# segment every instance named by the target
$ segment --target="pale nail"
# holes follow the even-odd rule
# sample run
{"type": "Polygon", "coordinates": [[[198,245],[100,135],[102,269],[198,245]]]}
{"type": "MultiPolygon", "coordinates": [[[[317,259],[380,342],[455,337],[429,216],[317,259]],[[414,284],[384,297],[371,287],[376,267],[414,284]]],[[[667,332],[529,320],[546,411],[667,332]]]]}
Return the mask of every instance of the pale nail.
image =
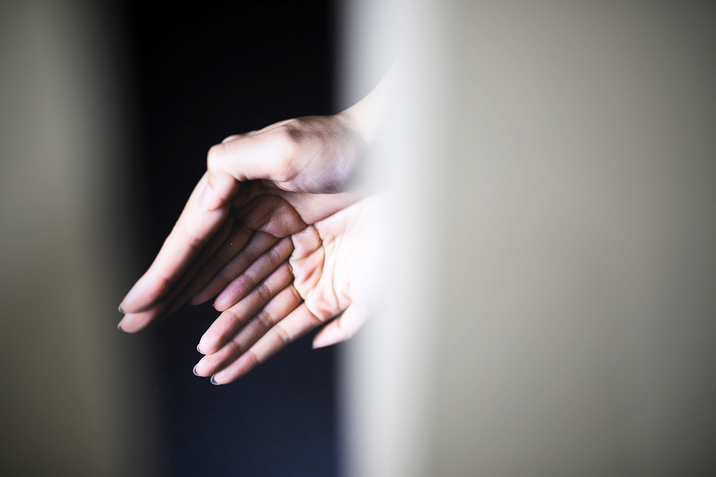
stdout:
{"type": "Polygon", "coordinates": [[[220,383],[218,383],[215,379],[215,375],[212,375],[210,379],[211,384],[216,385],[220,385],[220,383]]]}

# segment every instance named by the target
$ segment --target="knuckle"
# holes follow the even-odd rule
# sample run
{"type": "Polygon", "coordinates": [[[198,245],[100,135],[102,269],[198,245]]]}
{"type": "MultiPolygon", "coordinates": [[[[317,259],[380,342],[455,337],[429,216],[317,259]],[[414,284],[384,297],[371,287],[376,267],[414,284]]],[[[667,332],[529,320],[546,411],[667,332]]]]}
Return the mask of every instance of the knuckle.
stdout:
{"type": "Polygon", "coordinates": [[[188,228],[182,228],[180,230],[183,236],[183,240],[188,244],[190,248],[194,249],[198,249],[202,247],[204,242],[196,233],[196,232],[188,228]]]}
{"type": "Polygon", "coordinates": [[[275,267],[282,261],[282,257],[280,252],[278,248],[276,247],[272,247],[272,248],[268,250],[267,254],[269,262],[271,266],[275,267]]]}
{"type": "Polygon", "coordinates": [[[279,325],[274,326],[273,330],[274,329],[279,340],[284,346],[289,344],[293,341],[292,340],[290,336],[284,328],[279,324],[279,325]]]}
{"type": "Polygon", "coordinates": [[[255,320],[259,322],[260,325],[266,329],[270,328],[274,325],[273,318],[266,310],[262,310],[255,315],[255,320]]]}
{"type": "Polygon", "coordinates": [[[264,283],[262,282],[263,283],[259,283],[256,287],[256,292],[259,297],[261,301],[266,302],[271,298],[271,291],[268,286],[264,283]]]}
{"type": "Polygon", "coordinates": [[[261,362],[257,355],[253,350],[254,349],[249,349],[243,354],[242,358],[247,362],[248,362],[247,369],[251,369],[261,364],[261,362]]]}
{"type": "Polygon", "coordinates": [[[227,324],[222,334],[224,338],[231,335],[234,328],[242,323],[242,317],[231,308],[221,313],[225,316],[225,320],[227,324]]]}
{"type": "Polygon", "coordinates": [[[294,172],[295,160],[300,151],[303,133],[297,128],[289,123],[276,129],[278,148],[278,152],[276,160],[276,172],[281,180],[288,180],[294,172]]]}
{"type": "Polygon", "coordinates": [[[230,349],[229,356],[234,357],[240,356],[243,352],[241,344],[238,342],[236,338],[234,338],[226,345],[230,347],[230,349]]]}
{"type": "Polygon", "coordinates": [[[243,136],[242,135],[234,134],[236,135],[231,135],[222,140],[222,144],[225,143],[230,142],[234,140],[238,139],[243,136]]]}
{"type": "Polygon", "coordinates": [[[246,290],[245,294],[246,293],[254,288],[255,284],[254,277],[247,273],[244,273],[237,279],[240,287],[244,290],[246,290]]]}
{"type": "Polygon", "coordinates": [[[209,149],[207,156],[207,165],[208,169],[215,169],[219,164],[224,155],[225,155],[226,147],[224,143],[220,143],[213,146],[209,149]]]}

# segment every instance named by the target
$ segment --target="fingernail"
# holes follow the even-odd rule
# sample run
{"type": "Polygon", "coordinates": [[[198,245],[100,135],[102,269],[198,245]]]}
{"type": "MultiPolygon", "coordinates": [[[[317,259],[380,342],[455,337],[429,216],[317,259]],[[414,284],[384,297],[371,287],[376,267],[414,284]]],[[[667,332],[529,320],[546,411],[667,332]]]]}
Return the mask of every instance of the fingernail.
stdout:
{"type": "Polygon", "coordinates": [[[200,349],[200,345],[197,345],[197,350],[200,354],[204,354],[200,349]]]}
{"type": "Polygon", "coordinates": [[[193,374],[196,376],[201,376],[197,373],[196,369],[198,365],[195,365],[193,369],[193,374]]]}
{"type": "Polygon", "coordinates": [[[122,307],[122,303],[120,303],[120,305],[118,307],[118,312],[123,314],[125,313],[122,307]]]}
{"type": "Polygon", "coordinates": [[[123,319],[118,323],[117,328],[118,330],[123,331],[122,327],[121,326],[123,319]]]}
{"type": "Polygon", "coordinates": [[[213,191],[209,184],[206,184],[201,196],[199,204],[200,208],[205,211],[208,211],[211,201],[213,197],[213,191]]]}
{"type": "Polygon", "coordinates": [[[211,384],[216,385],[220,385],[220,383],[218,383],[215,379],[215,375],[212,375],[210,379],[211,384]]]}

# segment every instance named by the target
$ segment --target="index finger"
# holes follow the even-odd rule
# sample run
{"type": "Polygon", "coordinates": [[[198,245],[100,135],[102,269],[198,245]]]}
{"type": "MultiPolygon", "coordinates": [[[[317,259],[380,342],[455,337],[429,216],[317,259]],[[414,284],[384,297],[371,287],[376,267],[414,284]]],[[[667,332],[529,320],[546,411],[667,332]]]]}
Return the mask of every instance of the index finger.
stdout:
{"type": "Polygon", "coordinates": [[[146,310],[152,306],[170,290],[172,286],[192,262],[202,248],[217,231],[226,219],[229,211],[229,203],[212,211],[202,210],[199,204],[201,194],[207,184],[207,174],[204,174],[193,191],[185,207],[171,232],[165,241],[151,266],[132,288],[125,297],[120,305],[120,311],[126,313],[138,313],[146,310]]]}
{"type": "Polygon", "coordinates": [[[207,160],[208,186],[203,205],[205,209],[212,210],[223,205],[234,196],[239,183],[259,179],[281,182],[289,180],[292,170],[292,159],[297,155],[298,141],[296,135],[288,127],[282,127],[287,121],[283,121],[252,134],[233,136],[221,143],[214,146],[209,150],[207,160]]]}

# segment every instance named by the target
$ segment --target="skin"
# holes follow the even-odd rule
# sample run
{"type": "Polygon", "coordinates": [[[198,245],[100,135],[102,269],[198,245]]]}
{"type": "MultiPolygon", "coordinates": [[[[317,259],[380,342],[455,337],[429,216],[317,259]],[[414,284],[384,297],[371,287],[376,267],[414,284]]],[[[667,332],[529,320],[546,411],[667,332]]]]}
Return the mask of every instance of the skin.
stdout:
{"type": "Polygon", "coordinates": [[[283,238],[344,208],[362,198],[361,193],[323,193],[335,187],[336,181],[347,181],[356,157],[345,154],[336,156],[336,150],[350,150],[357,156],[362,145],[358,136],[347,128],[345,120],[338,116],[280,122],[257,132],[227,138],[220,147],[215,146],[209,151],[208,171],[197,184],[175,226],[148,270],[131,289],[120,305],[120,311],[126,314],[118,326],[125,332],[138,332],[152,322],[173,312],[199,292],[210,279],[250,241],[253,246],[245,259],[252,262],[274,245],[266,236],[252,235],[253,230],[278,226],[268,211],[259,217],[255,214],[246,219],[246,207],[256,196],[267,195],[281,198],[296,211],[301,222],[294,221],[290,227],[283,227],[279,238],[283,238]],[[277,178],[273,180],[249,180],[235,171],[249,169],[260,163],[264,170],[255,174],[277,178]],[[325,177],[324,183],[316,180],[309,184],[305,181],[302,172],[309,170],[314,177],[325,177]],[[318,192],[307,192],[303,190],[308,185],[318,192]],[[343,175],[337,180],[334,172],[339,169],[343,175]],[[228,172],[239,174],[241,180],[231,177],[228,172]],[[282,164],[270,170],[266,164],[282,164]],[[348,140],[355,141],[350,147],[344,143],[348,140]],[[337,167],[335,161],[342,161],[344,165],[337,167]],[[324,130],[318,131],[318,124],[325,126],[324,130]],[[219,197],[225,197],[219,202],[214,201],[219,197]],[[226,181],[227,175],[233,182],[226,181]]]}
{"type": "Polygon", "coordinates": [[[314,347],[331,345],[352,335],[368,315],[377,292],[368,293],[367,265],[370,261],[372,244],[369,210],[374,209],[360,192],[344,192],[363,149],[371,143],[382,120],[389,74],[375,90],[357,104],[336,116],[317,116],[286,120],[246,134],[231,136],[209,150],[206,173],[197,184],[177,222],[149,269],[124,297],[118,311],[126,314],[117,327],[131,334],[172,313],[187,302],[198,304],[215,297],[215,308],[222,312],[201,339],[198,349],[207,355],[195,367],[195,374],[211,377],[214,384],[231,382],[304,333],[344,312],[340,318],[329,323],[315,338],[314,347]]]}
{"type": "MultiPolygon", "coordinates": [[[[241,275],[224,287],[222,293],[229,303],[236,302],[223,312],[201,338],[199,349],[205,354],[193,371],[200,376],[212,376],[212,384],[225,384],[238,378],[305,333],[328,322],[314,340],[314,347],[323,347],[345,340],[354,334],[373,310],[377,283],[372,262],[378,259],[375,253],[375,239],[370,220],[371,209],[375,207],[374,200],[370,198],[360,201],[276,243],[292,250],[289,258],[275,267],[267,261],[264,270],[271,270],[262,282],[250,288],[243,286],[244,281],[241,275]],[[240,283],[240,287],[232,288],[233,283],[240,283]],[[341,317],[329,321],[342,312],[341,317]]],[[[223,286],[224,277],[216,277],[217,281],[223,286]]],[[[290,215],[288,208],[279,213],[290,215]]]]}

